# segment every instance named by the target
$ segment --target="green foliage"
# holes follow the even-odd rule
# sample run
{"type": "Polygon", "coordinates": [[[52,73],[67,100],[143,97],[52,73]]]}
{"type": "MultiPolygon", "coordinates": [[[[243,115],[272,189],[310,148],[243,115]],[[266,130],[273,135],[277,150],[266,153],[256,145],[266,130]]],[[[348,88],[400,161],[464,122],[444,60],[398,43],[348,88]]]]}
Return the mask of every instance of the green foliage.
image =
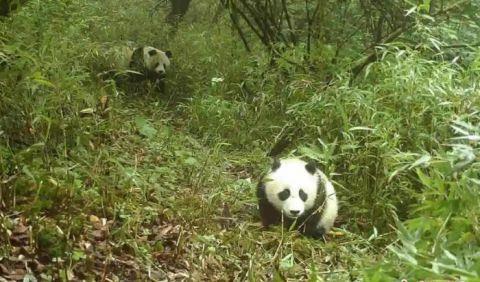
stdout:
{"type": "Polygon", "coordinates": [[[478,195],[479,184],[478,179],[478,148],[477,144],[479,128],[459,120],[453,127],[460,136],[452,138],[455,142],[451,145],[452,149],[440,154],[427,163],[427,169],[416,169],[423,191],[418,194],[418,202],[411,214],[411,218],[404,223],[397,221],[399,243],[390,246],[390,250],[401,260],[397,263],[385,263],[372,271],[372,276],[386,277],[393,274],[410,279],[461,279],[467,281],[476,281],[480,268],[480,261],[478,256],[479,236],[478,224],[480,199],[478,195]],[[462,139],[467,141],[459,143],[462,139]]]}

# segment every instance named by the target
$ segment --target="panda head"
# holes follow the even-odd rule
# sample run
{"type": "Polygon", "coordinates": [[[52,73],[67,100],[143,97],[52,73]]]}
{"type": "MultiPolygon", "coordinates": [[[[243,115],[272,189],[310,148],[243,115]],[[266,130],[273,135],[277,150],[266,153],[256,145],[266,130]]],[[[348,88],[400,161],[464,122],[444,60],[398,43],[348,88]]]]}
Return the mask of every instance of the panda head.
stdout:
{"type": "Polygon", "coordinates": [[[298,159],[285,159],[281,160],[274,160],[271,170],[264,180],[264,190],[267,199],[277,211],[281,212],[285,216],[292,219],[303,216],[307,212],[314,207],[318,191],[319,178],[316,167],[313,163],[308,163],[298,159]]]}
{"type": "Polygon", "coordinates": [[[170,58],[172,58],[172,54],[171,51],[163,51],[153,47],[149,46],[142,47],[136,48],[133,52],[130,63],[130,68],[131,68],[144,74],[147,78],[160,79],[164,78],[166,73],[166,69],[170,66],[170,58]]]}

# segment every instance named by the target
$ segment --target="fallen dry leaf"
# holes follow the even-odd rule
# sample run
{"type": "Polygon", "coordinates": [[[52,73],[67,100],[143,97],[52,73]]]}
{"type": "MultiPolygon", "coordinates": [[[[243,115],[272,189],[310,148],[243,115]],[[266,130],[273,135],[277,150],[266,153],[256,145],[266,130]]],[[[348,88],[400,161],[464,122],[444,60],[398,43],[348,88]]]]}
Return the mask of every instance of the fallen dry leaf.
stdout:
{"type": "Polygon", "coordinates": [[[104,240],[105,238],[105,232],[102,230],[95,230],[91,232],[91,233],[96,240],[104,240]]]}
{"type": "Polygon", "coordinates": [[[100,97],[100,106],[102,111],[104,111],[108,106],[108,102],[109,100],[107,95],[104,95],[100,97]]]}
{"type": "Polygon", "coordinates": [[[8,275],[4,276],[15,281],[22,280],[24,277],[26,273],[27,272],[23,269],[16,269],[16,270],[12,272],[8,275]]]}

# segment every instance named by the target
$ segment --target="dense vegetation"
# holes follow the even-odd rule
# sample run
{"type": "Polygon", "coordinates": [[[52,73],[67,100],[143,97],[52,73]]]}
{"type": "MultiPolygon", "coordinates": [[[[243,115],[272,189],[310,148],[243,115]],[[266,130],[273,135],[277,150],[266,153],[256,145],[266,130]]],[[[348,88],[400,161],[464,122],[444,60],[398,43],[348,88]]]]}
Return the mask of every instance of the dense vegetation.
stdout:
{"type": "Polygon", "coordinates": [[[0,276],[8,280],[165,280],[296,280],[381,281],[434,279],[480,281],[480,145],[480,80],[480,2],[471,0],[299,1],[266,0],[192,1],[182,21],[173,23],[167,1],[45,0],[27,2],[0,22],[0,276]],[[269,165],[270,155],[296,155],[315,159],[333,179],[342,205],[336,228],[324,241],[314,241],[278,227],[265,231],[260,228],[255,196],[255,183],[269,165]],[[113,81],[101,82],[96,76],[108,63],[102,53],[108,48],[129,42],[172,50],[174,59],[167,77],[166,93],[158,93],[148,82],[119,88],[113,81]]]}

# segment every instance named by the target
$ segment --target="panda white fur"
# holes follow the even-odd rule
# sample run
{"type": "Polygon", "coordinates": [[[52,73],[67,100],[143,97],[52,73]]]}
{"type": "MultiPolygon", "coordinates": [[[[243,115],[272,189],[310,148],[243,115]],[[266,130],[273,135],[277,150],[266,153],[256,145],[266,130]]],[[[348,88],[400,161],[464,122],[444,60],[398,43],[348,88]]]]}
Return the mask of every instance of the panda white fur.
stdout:
{"type": "Polygon", "coordinates": [[[124,47],[110,50],[109,54],[107,56],[110,63],[108,70],[99,74],[102,79],[109,79],[114,78],[118,83],[125,80],[133,82],[137,82],[145,80],[150,80],[157,84],[158,86],[163,87],[163,80],[165,77],[167,68],[170,66],[170,59],[173,57],[171,51],[164,51],[150,46],[146,46],[135,48],[131,48],[126,46],[124,47]]]}
{"type": "Polygon", "coordinates": [[[283,222],[285,226],[290,227],[293,223],[299,231],[308,236],[316,238],[320,238],[331,229],[337,216],[338,210],[338,204],[335,189],[324,173],[317,168],[313,162],[308,163],[297,158],[291,158],[281,160],[275,159],[271,168],[267,175],[260,180],[257,189],[257,194],[261,219],[264,227],[274,224],[280,224],[283,222]]]}

